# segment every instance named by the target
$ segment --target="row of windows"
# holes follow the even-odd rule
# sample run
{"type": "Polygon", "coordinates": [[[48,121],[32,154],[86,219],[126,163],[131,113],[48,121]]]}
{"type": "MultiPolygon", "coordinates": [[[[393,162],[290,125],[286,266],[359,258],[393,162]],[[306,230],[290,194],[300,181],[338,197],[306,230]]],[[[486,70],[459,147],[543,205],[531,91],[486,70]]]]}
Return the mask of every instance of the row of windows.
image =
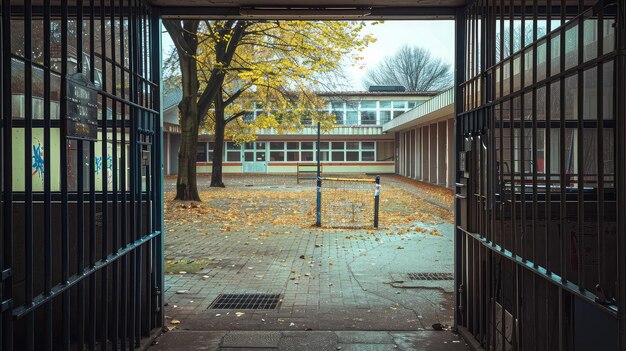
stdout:
{"type": "MultiPolygon", "coordinates": [[[[323,112],[333,113],[336,117],[336,125],[381,125],[418,106],[423,102],[422,100],[408,101],[388,101],[364,100],[362,101],[334,101],[328,103],[328,110],[323,112]]],[[[255,102],[254,112],[246,117],[252,119],[265,112],[264,111],[262,105],[255,102]]],[[[311,124],[310,119],[302,123],[311,124]]]]}
{"type": "MultiPolygon", "coordinates": [[[[240,146],[232,142],[226,142],[225,153],[225,160],[229,162],[242,162],[242,153],[244,162],[264,162],[268,160],[272,162],[308,162],[316,161],[316,142],[276,142],[250,142],[240,146]]],[[[320,160],[326,162],[359,162],[388,161],[393,160],[393,141],[380,142],[370,141],[366,142],[352,141],[334,141],[332,142],[320,142],[320,160]]],[[[197,153],[197,162],[212,162],[214,142],[199,142],[197,153]]]]}

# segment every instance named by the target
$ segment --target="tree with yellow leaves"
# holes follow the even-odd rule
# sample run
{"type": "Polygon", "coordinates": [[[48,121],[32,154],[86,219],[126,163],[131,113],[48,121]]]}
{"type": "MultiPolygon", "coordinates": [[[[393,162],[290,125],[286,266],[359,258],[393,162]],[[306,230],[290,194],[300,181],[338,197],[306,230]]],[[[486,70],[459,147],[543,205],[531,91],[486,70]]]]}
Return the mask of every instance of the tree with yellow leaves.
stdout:
{"type": "Polygon", "coordinates": [[[276,129],[278,133],[295,132],[303,127],[303,118],[314,123],[319,121],[324,129],[332,128],[335,117],[324,112],[325,102],[314,93],[324,86],[324,75],[337,71],[346,60],[356,62],[362,58],[357,54],[374,39],[370,36],[362,34],[365,22],[331,21],[271,21],[225,20],[206,21],[192,20],[164,20],[164,25],[174,42],[180,71],[180,80],[183,96],[179,105],[181,134],[181,143],[178,155],[179,168],[176,199],[200,201],[196,181],[196,150],[199,130],[203,129],[215,134],[211,186],[224,187],[222,179],[223,146],[225,137],[237,142],[252,141],[260,129],[276,129]],[[264,110],[252,120],[247,114],[255,103],[264,110]]]}

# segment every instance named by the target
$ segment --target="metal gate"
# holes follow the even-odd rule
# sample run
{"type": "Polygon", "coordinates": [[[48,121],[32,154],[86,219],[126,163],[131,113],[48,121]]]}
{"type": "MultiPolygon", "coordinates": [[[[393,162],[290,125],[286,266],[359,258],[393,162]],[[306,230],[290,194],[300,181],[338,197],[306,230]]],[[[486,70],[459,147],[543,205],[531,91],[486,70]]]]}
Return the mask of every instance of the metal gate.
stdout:
{"type": "Polygon", "coordinates": [[[139,0],[52,0],[16,2],[1,0],[0,92],[1,132],[1,207],[0,274],[1,344],[3,350],[66,349],[126,349],[138,346],[140,339],[162,325],[162,197],[160,91],[160,16],[139,0]]]}
{"type": "Polygon", "coordinates": [[[622,350],[626,349],[626,231],[624,209],[626,197],[625,156],[626,94],[625,37],[626,3],[622,0],[567,1],[509,0],[477,0],[457,17],[460,33],[456,49],[463,48],[456,65],[468,76],[458,75],[457,103],[457,223],[456,252],[457,321],[459,328],[488,350],[622,350]]]}

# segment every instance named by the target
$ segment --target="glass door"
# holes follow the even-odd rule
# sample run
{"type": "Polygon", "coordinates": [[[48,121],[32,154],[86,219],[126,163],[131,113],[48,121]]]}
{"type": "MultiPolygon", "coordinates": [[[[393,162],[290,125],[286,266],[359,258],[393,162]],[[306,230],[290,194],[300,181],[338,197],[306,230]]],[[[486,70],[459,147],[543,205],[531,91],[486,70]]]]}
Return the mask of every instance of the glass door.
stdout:
{"type": "Polygon", "coordinates": [[[244,145],[243,165],[243,169],[244,173],[267,173],[266,142],[249,142],[244,145]]]}

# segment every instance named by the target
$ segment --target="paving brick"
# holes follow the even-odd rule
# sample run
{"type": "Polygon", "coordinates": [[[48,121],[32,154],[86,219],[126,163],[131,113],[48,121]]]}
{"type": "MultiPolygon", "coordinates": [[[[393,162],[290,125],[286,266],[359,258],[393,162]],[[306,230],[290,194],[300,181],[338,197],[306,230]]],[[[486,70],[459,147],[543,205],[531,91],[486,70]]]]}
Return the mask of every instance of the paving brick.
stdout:
{"type": "MultiPolygon", "coordinates": [[[[167,302],[166,315],[181,320],[182,324],[195,330],[210,330],[215,327],[233,330],[285,330],[292,323],[306,321],[307,326],[317,330],[382,330],[397,331],[425,329],[434,323],[452,324],[453,294],[437,289],[399,289],[391,286],[392,275],[405,274],[409,272],[453,271],[453,224],[443,222],[430,225],[444,235],[435,236],[424,233],[408,233],[401,235],[388,235],[383,231],[367,234],[365,230],[334,230],[278,225],[264,223],[254,227],[242,228],[235,227],[231,232],[220,232],[222,223],[203,221],[197,223],[166,221],[165,255],[168,260],[203,260],[206,264],[196,273],[166,275],[165,298],[167,302]],[[252,293],[257,292],[283,294],[283,301],[276,311],[241,311],[244,315],[236,318],[235,311],[209,310],[209,305],[220,293],[252,293]],[[282,233],[259,236],[259,232],[282,233]],[[181,290],[188,290],[183,294],[176,294],[181,290]]],[[[234,202],[227,195],[230,188],[245,191],[244,184],[255,184],[253,188],[264,187],[278,194],[289,191],[304,191],[305,185],[296,186],[294,176],[228,176],[224,198],[213,200],[212,205],[225,208],[234,202]]],[[[299,203],[282,203],[287,210],[292,206],[305,206],[307,201],[314,201],[313,197],[303,196],[299,203]]],[[[254,211],[260,211],[269,204],[260,203],[245,210],[249,216],[254,216],[254,211]]],[[[208,178],[199,176],[200,191],[208,191],[208,178]]],[[[175,187],[174,180],[168,178],[165,191],[172,191],[175,187]]],[[[173,198],[173,193],[167,193],[165,198],[173,198]]]]}

